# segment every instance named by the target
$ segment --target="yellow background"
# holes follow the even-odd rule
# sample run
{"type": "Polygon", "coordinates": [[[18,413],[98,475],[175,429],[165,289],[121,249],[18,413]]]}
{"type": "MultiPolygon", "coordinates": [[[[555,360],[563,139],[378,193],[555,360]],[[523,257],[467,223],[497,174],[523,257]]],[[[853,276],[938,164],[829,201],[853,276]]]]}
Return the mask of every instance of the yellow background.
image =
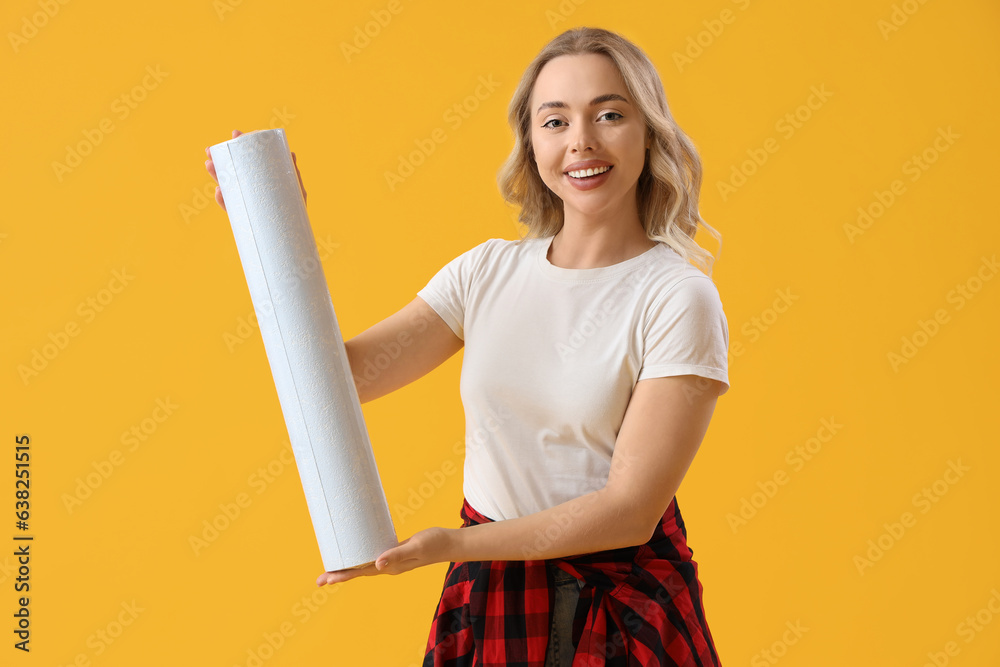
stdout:
{"type": "MultiPolygon", "coordinates": [[[[343,50],[388,4],[236,1],[155,3],[10,0],[1,8],[5,210],[0,226],[2,337],[0,604],[3,664],[242,665],[285,630],[264,665],[418,665],[447,564],[436,564],[396,577],[366,578],[316,592],[321,563],[296,468],[281,461],[288,438],[258,330],[238,332],[253,308],[227,217],[214,203],[203,149],[241,131],[283,126],[303,174],[312,224],[344,337],[348,339],[404,306],[445,262],[489,237],[518,238],[515,216],[498,195],[494,175],[512,145],[505,110],[522,71],[547,41],[570,26],[591,25],[619,31],[646,51],[661,73],[672,110],[704,159],[701,213],[724,237],[715,275],[731,329],[731,384],[678,496],[702,582],[708,620],[724,665],[923,665],[931,659],[969,667],[1000,662],[1000,522],[997,518],[997,332],[1000,283],[984,263],[1000,250],[996,199],[1000,5],[986,0],[845,2],[442,2],[399,0],[398,12],[349,58],[343,50]],[[14,650],[14,437],[32,438],[31,653],[14,650]],[[439,127],[447,136],[404,183],[390,191],[384,176],[439,127]],[[197,555],[189,542],[244,493],[251,502],[197,555]],[[889,194],[896,179],[903,189],[862,234],[850,238],[844,227],[889,194]],[[65,500],[118,450],[120,459],[87,498],[68,508],[65,500]],[[801,467],[788,454],[822,436],[827,442],[801,467]],[[444,116],[456,103],[477,107],[455,128],[444,116]],[[499,84],[484,100],[469,102],[482,76],[499,84]],[[47,346],[52,356],[35,376],[21,374],[47,346]],[[893,366],[905,338],[920,344],[905,364],[893,366]],[[735,170],[750,173],[734,193],[719,191],[735,170]],[[755,516],[732,528],[744,502],[758,504],[755,516]],[[907,511],[915,519],[895,538],[887,530],[907,511]],[[132,451],[121,440],[131,428],[147,431],[132,451]],[[889,548],[860,570],[872,540],[889,548]],[[914,173],[912,158],[925,152],[935,162],[914,173]],[[797,113],[802,121],[790,137],[782,118],[797,113]],[[766,162],[743,165],[770,140],[766,162]],[[177,406],[158,423],[157,399],[177,406]],[[88,153],[66,172],[69,148],[88,153]],[[960,309],[953,290],[962,283],[971,291],[960,309]],[[780,292],[793,295],[792,305],[773,311],[780,292]],[[959,477],[945,475],[951,460],[968,469],[959,477]]],[[[458,527],[462,496],[460,471],[401,520],[400,511],[435,471],[462,464],[452,449],[465,433],[458,389],[461,353],[422,380],[363,407],[399,539],[431,525],[458,527]]]]}

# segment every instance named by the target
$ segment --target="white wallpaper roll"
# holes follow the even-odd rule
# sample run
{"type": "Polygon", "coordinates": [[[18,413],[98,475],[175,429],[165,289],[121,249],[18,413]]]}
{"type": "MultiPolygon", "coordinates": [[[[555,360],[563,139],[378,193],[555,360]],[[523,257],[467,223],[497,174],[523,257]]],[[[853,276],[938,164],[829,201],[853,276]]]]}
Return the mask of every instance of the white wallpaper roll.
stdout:
{"type": "Polygon", "coordinates": [[[243,268],[326,572],[372,564],[379,553],[398,544],[367,431],[345,349],[284,131],[280,128],[247,133],[210,148],[243,268]]]}

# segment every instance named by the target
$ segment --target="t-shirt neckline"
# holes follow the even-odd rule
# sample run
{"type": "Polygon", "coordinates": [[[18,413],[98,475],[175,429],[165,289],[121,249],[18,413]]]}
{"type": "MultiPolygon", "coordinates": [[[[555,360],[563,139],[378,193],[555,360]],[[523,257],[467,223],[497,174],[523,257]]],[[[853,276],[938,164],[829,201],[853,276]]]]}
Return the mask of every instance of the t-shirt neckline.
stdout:
{"type": "Polygon", "coordinates": [[[642,253],[629,259],[608,266],[578,269],[554,266],[548,259],[547,255],[554,236],[539,239],[536,250],[536,258],[540,269],[542,273],[552,278],[565,281],[586,281],[599,280],[623,274],[652,260],[663,244],[662,242],[642,253]]]}

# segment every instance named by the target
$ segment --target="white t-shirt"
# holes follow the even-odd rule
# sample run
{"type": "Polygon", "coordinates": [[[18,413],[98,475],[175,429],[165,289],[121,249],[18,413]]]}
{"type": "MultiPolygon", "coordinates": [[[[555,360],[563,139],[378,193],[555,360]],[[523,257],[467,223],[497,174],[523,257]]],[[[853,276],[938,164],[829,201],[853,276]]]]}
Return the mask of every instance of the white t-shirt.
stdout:
{"type": "Polygon", "coordinates": [[[715,282],[662,242],[640,255],[610,266],[574,270],[555,266],[546,259],[552,237],[512,241],[494,237],[451,260],[418,293],[465,343],[459,390],[467,419],[463,491],[467,500],[479,512],[495,521],[529,515],[602,488],[608,479],[614,446],[635,382],[647,378],[692,374],[722,381],[728,392],[728,326],[715,282]]]}

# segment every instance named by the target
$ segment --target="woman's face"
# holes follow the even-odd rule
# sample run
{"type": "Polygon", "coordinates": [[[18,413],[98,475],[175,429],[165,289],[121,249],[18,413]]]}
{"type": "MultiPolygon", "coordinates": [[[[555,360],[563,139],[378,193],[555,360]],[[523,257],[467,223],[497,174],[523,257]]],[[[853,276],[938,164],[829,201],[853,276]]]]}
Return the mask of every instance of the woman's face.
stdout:
{"type": "Polygon", "coordinates": [[[572,209],[590,215],[615,212],[620,214],[622,205],[634,207],[637,181],[645,162],[645,126],[620,74],[610,58],[601,54],[558,56],[544,65],[535,82],[530,102],[531,124],[531,142],[538,171],[543,181],[563,202],[566,214],[572,209]],[[578,169],[610,166],[604,174],[581,178],[578,169]]]}

